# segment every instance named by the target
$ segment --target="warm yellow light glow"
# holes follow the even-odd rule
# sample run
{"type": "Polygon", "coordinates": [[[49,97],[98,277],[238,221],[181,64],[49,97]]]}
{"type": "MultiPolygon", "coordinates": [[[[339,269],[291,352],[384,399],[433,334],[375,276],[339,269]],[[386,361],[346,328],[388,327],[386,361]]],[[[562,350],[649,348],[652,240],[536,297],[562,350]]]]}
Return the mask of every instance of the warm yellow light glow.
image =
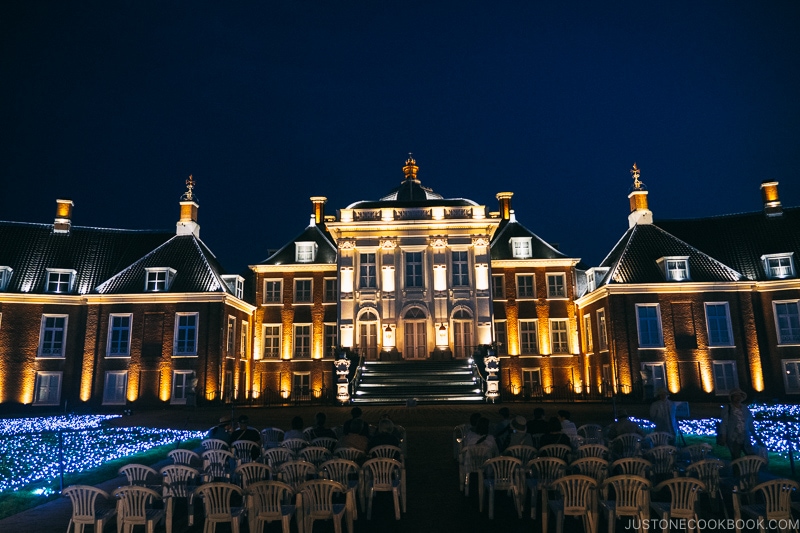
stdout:
{"type": "Polygon", "coordinates": [[[353,325],[342,325],[340,329],[341,333],[341,342],[343,347],[348,349],[353,347],[354,330],[353,325]]]}
{"type": "Polygon", "coordinates": [[[522,391],[522,387],[521,378],[518,372],[514,372],[510,374],[510,387],[512,395],[519,395],[522,391]]]}
{"type": "Polygon", "coordinates": [[[508,303],[506,310],[506,315],[507,319],[506,323],[507,335],[507,353],[510,355],[519,355],[520,351],[520,346],[518,322],[518,308],[515,304],[508,303]]]}
{"type": "Polygon", "coordinates": [[[489,284],[488,265],[484,263],[475,265],[476,277],[475,275],[476,285],[476,290],[483,291],[488,290],[489,284]]]}
{"type": "Polygon", "coordinates": [[[163,365],[160,370],[160,382],[159,399],[163,401],[167,401],[170,399],[171,383],[171,370],[169,365],[163,365]]]}
{"type": "Polygon", "coordinates": [[[322,322],[324,315],[322,309],[320,308],[312,312],[312,318],[314,322],[312,326],[312,354],[311,352],[312,359],[322,359],[324,352],[324,329],[322,322]]]}
{"type": "Polygon", "coordinates": [[[23,377],[20,384],[21,388],[21,393],[20,402],[23,404],[31,404],[34,398],[35,378],[35,372],[31,365],[26,365],[27,367],[25,372],[21,374],[23,377]]]}
{"type": "Polygon", "coordinates": [[[442,207],[433,207],[431,210],[431,215],[433,220],[443,220],[445,216],[444,213],[444,208],[442,207]]]}
{"type": "Polygon", "coordinates": [[[291,373],[286,372],[281,374],[281,397],[285,399],[288,398],[291,393],[292,385],[291,373]]]}
{"type": "Polygon", "coordinates": [[[385,292],[395,292],[395,271],[394,266],[382,266],[382,290],[385,292]]]}
{"type": "Polygon", "coordinates": [[[394,209],[392,208],[382,208],[381,211],[381,217],[382,221],[392,221],[394,218],[394,209]]]}
{"type": "Polygon", "coordinates": [[[396,343],[394,327],[388,325],[382,329],[383,335],[383,350],[388,351],[395,347],[396,343]]]}
{"type": "Polygon", "coordinates": [[[434,291],[447,291],[447,280],[446,269],[445,265],[433,265],[434,281],[434,291]]]}
{"type": "Polygon", "coordinates": [[[340,282],[340,289],[342,293],[352,293],[354,285],[354,269],[351,267],[344,267],[341,269],[340,282]]]}
{"type": "Polygon", "coordinates": [[[446,324],[436,325],[436,343],[438,347],[448,347],[448,332],[446,324]]]}
{"type": "Polygon", "coordinates": [[[352,222],[353,220],[353,210],[351,209],[341,209],[340,212],[340,221],[343,222],[352,222]]]}
{"type": "Polygon", "coordinates": [[[477,328],[478,336],[478,343],[483,345],[487,345],[491,344],[491,338],[492,332],[490,323],[479,323],[477,328]]]}
{"type": "MultiPolygon", "coordinates": [[[[128,379],[126,396],[127,400],[132,402],[137,400],[139,396],[140,380],[140,372],[139,365],[131,365],[128,372],[128,379]]],[[[88,397],[87,400],[83,400],[88,402],[88,397]]]]}
{"type": "Polygon", "coordinates": [[[323,378],[321,373],[313,373],[311,377],[311,384],[312,394],[314,398],[319,398],[322,396],[323,378]]]}
{"type": "Polygon", "coordinates": [[[282,320],[282,326],[281,331],[282,341],[281,348],[282,350],[281,359],[290,359],[293,349],[293,337],[294,329],[293,324],[294,314],[292,310],[281,310],[282,320]]]}
{"type": "Polygon", "coordinates": [[[751,358],[750,365],[752,385],[753,389],[758,392],[762,392],[764,389],[764,381],[761,363],[758,358],[751,358]]]}

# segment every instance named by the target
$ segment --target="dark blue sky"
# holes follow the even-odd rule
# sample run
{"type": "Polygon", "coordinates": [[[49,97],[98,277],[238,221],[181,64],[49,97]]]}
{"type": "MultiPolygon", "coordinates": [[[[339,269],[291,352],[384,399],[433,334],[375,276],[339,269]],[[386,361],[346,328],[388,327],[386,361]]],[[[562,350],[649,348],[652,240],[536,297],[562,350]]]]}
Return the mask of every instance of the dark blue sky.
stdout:
{"type": "Polygon", "coordinates": [[[799,205],[800,134],[800,2],[713,1],[709,2],[377,1],[319,2],[291,0],[232,6],[225,2],[4,2],[0,8],[0,220],[51,222],[59,196],[75,200],[74,224],[134,228],[173,228],[187,175],[196,176],[202,238],[231,272],[261,260],[305,228],[311,209],[309,195],[327,195],[329,214],[357,200],[378,198],[400,183],[406,153],[414,151],[423,184],[448,197],[467,197],[497,210],[496,192],[511,190],[518,219],[547,241],[560,242],[563,252],[596,265],[627,228],[629,168],[638,161],[656,218],[685,218],[761,209],[759,183],[766,179],[779,180],[783,205],[799,205]]]}

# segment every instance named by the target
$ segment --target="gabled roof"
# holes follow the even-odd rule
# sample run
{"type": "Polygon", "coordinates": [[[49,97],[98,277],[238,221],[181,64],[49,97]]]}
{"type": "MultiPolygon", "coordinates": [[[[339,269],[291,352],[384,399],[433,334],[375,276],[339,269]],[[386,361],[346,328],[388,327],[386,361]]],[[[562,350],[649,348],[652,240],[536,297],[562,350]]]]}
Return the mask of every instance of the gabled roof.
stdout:
{"type": "Polygon", "coordinates": [[[690,282],[728,282],[740,280],[743,276],[733,269],[664,230],[654,224],[642,224],[634,226],[627,231],[601,264],[600,267],[609,267],[609,271],[603,279],[602,284],[618,284],[661,283],[666,282],[665,274],[658,262],[660,258],[673,256],[688,257],[690,282]]]}
{"type": "Polygon", "coordinates": [[[73,226],[68,233],[54,233],[52,224],[41,224],[14,222],[0,222],[0,266],[10,266],[13,271],[6,293],[44,293],[48,268],[75,270],[74,292],[81,294],[88,293],[99,284],[174,236],[175,231],[127,230],[73,226]]]}
{"type": "Polygon", "coordinates": [[[328,233],[314,223],[306,228],[303,232],[272,255],[258,264],[265,265],[320,264],[327,264],[336,263],[337,259],[337,249],[328,233]],[[301,242],[313,242],[317,244],[317,251],[314,261],[307,263],[301,263],[296,261],[295,244],[301,242]]]}
{"type": "Polygon", "coordinates": [[[763,280],[767,279],[761,255],[769,254],[794,253],[795,266],[800,263],[800,207],[784,208],[782,216],[766,216],[762,211],[696,219],[656,221],[659,226],[740,272],[750,280],[763,280]]]}
{"type": "Polygon", "coordinates": [[[227,285],[220,277],[225,273],[213,254],[202,241],[193,235],[173,235],[171,239],[144,256],[99,286],[95,292],[102,294],[120,294],[145,293],[146,268],[160,268],[167,267],[175,270],[176,272],[167,292],[172,293],[221,292],[231,292],[227,285]]]}
{"type": "Polygon", "coordinates": [[[556,259],[567,258],[567,256],[553,247],[517,221],[512,216],[512,219],[502,221],[499,226],[493,237],[491,245],[491,260],[516,259],[513,255],[510,239],[517,237],[531,237],[531,247],[532,257],[529,259],[556,259]]]}

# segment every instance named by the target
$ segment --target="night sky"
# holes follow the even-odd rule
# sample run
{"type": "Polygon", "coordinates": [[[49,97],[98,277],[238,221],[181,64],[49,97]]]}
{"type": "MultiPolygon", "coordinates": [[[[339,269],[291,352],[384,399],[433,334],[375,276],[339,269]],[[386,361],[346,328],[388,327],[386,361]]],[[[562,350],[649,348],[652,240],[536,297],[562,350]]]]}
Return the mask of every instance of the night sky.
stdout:
{"type": "Polygon", "coordinates": [[[412,1],[275,1],[243,3],[191,1],[45,2],[30,0],[1,3],[0,17],[0,220],[52,223],[56,197],[75,200],[74,225],[129,228],[174,228],[186,177],[195,175],[202,238],[231,273],[261,261],[308,225],[311,195],[328,196],[328,214],[358,200],[376,200],[400,183],[407,152],[415,153],[421,182],[446,197],[465,197],[497,210],[496,192],[513,191],[517,218],[536,234],[590,265],[597,265],[627,228],[629,169],[638,162],[656,220],[761,210],[760,181],[778,180],[784,206],[800,205],[800,2],[712,1],[708,2],[412,1]]]}

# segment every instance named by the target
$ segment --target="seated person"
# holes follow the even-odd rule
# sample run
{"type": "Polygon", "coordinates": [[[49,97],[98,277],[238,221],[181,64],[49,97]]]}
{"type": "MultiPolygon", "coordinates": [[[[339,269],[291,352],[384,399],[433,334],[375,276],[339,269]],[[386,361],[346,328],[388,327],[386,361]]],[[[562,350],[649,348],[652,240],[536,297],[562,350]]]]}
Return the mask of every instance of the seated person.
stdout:
{"type": "Polygon", "coordinates": [[[606,430],[606,434],[609,440],[612,440],[621,435],[628,433],[636,433],[642,436],[646,433],[639,427],[637,423],[631,420],[629,415],[625,410],[619,411],[619,416],[616,422],[608,426],[606,430]]]}
{"type": "Polygon", "coordinates": [[[241,415],[238,419],[238,428],[231,433],[230,440],[231,443],[241,440],[250,441],[257,445],[252,448],[251,454],[254,459],[260,455],[261,447],[261,436],[258,430],[252,427],[248,426],[249,419],[247,415],[241,415]]]}
{"type": "Polygon", "coordinates": [[[362,410],[358,407],[353,407],[351,410],[351,419],[344,422],[343,427],[343,433],[346,434],[351,432],[351,424],[357,419],[362,420],[361,430],[361,434],[369,438],[370,431],[369,424],[363,421],[362,416],[362,410]]]}
{"type": "Polygon", "coordinates": [[[488,433],[490,424],[489,419],[485,417],[481,417],[476,426],[476,431],[478,435],[478,438],[472,446],[486,446],[489,450],[489,457],[495,457],[499,455],[499,450],[494,436],[488,433]]]}
{"type": "Polygon", "coordinates": [[[476,412],[470,416],[470,424],[462,440],[462,446],[473,445],[477,440],[480,436],[477,432],[477,424],[481,417],[481,414],[476,412]]]}
{"type": "Polygon", "coordinates": [[[362,434],[363,431],[364,421],[359,418],[353,418],[349,427],[349,432],[346,432],[338,441],[335,449],[344,448],[355,448],[366,454],[368,448],[369,442],[368,438],[362,434]]]}
{"type": "Polygon", "coordinates": [[[563,434],[561,421],[556,417],[551,417],[548,423],[549,429],[548,433],[542,435],[540,442],[540,447],[551,444],[564,444],[571,447],[571,438],[564,433],[563,434]]]}
{"type": "Polygon", "coordinates": [[[533,419],[527,422],[528,433],[532,435],[549,433],[548,421],[544,419],[545,412],[543,408],[535,408],[533,414],[533,419]]]}
{"type": "Polygon", "coordinates": [[[390,445],[400,447],[400,440],[394,433],[395,428],[393,423],[389,418],[385,418],[379,421],[377,433],[369,440],[369,450],[380,445],[390,445]]]}
{"type": "Polygon", "coordinates": [[[291,429],[284,433],[284,440],[295,439],[299,439],[306,440],[304,434],[304,423],[302,417],[298,416],[294,416],[291,422],[291,429]]]}
{"type": "Polygon", "coordinates": [[[321,438],[325,437],[330,438],[337,439],[336,433],[332,429],[325,427],[326,419],[326,415],[322,412],[318,412],[315,416],[315,424],[311,432],[312,439],[321,438]]]}
{"type": "Polygon", "coordinates": [[[527,420],[522,416],[517,415],[510,423],[511,433],[509,434],[508,443],[506,447],[516,445],[526,445],[533,446],[533,441],[531,436],[527,431],[527,420]]]}
{"type": "Polygon", "coordinates": [[[231,443],[231,436],[232,420],[230,416],[224,416],[219,419],[219,424],[209,429],[204,439],[215,439],[224,441],[229,444],[231,443]]]}

